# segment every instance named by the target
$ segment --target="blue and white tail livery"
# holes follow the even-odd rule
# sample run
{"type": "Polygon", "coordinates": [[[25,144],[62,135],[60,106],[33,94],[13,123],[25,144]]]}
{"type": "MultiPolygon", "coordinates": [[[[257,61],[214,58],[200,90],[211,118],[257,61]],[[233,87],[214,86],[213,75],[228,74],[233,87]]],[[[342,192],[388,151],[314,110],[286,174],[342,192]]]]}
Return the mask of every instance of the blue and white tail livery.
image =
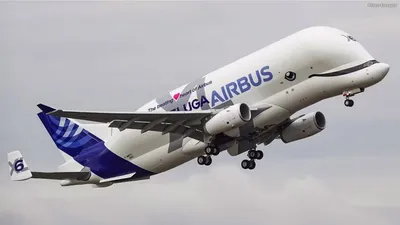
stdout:
{"type": "Polygon", "coordinates": [[[50,107],[39,103],[38,107],[43,111],[37,114],[54,142],[59,150],[61,150],[65,159],[68,160],[72,157],[75,157],[85,149],[90,147],[102,141],[102,140],[89,132],[76,122],[69,119],[50,115],[46,114],[47,113],[56,110],[50,107]]]}
{"type": "Polygon", "coordinates": [[[38,105],[41,110],[39,117],[56,146],[65,157],[66,162],[60,167],[61,171],[48,173],[30,171],[19,152],[9,153],[10,176],[14,180],[22,180],[32,178],[61,179],[61,185],[94,184],[98,186],[107,186],[111,184],[143,179],[168,170],[197,158],[197,164],[209,166],[220,152],[225,150],[233,156],[248,152],[241,164],[242,169],[254,169],[259,160],[263,158],[263,151],[255,149],[261,144],[268,145],[279,138],[286,143],[302,140],[320,133],[326,126],[325,116],[320,112],[312,112],[299,116],[293,116],[296,112],[320,101],[339,95],[344,96],[345,106],[350,107],[354,106],[353,96],[380,82],[388,73],[390,66],[374,59],[357,40],[344,31],[329,27],[310,27],[293,34],[221,68],[152,100],[134,112],[102,112],[58,110],[42,104],[38,105]],[[106,128],[119,130],[110,136],[100,136],[89,131],[72,119],[91,121],[105,124],[106,128]]]}

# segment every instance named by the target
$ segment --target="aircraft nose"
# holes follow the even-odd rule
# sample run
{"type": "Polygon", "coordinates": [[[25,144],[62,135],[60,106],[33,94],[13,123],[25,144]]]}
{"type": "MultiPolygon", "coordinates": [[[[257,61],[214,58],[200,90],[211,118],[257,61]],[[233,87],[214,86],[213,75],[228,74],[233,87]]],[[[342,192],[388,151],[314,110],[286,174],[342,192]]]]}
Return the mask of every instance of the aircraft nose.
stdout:
{"type": "Polygon", "coordinates": [[[379,63],[377,66],[377,67],[375,71],[374,75],[376,82],[379,82],[380,81],[386,76],[390,69],[390,66],[388,64],[384,63],[379,63]]]}
{"type": "Polygon", "coordinates": [[[390,65],[385,63],[380,63],[381,65],[379,71],[379,75],[382,80],[385,76],[386,76],[390,69],[390,65]]]}
{"type": "Polygon", "coordinates": [[[368,87],[376,84],[380,82],[386,76],[390,69],[389,65],[385,63],[376,63],[371,66],[366,68],[368,69],[357,79],[357,81],[358,85],[362,87],[368,87]]]}

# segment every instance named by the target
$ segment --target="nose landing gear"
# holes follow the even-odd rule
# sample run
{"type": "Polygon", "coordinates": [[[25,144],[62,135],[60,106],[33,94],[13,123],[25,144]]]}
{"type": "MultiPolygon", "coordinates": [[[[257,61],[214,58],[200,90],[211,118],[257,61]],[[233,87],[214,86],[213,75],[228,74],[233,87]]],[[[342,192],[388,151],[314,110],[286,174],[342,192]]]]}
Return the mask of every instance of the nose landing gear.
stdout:
{"type": "Polygon", "coordinates": [[[365,88],[358,88],[348,91],[343,92],[343,96],[346,98],[344,102],[344,105],[347,107],[352,107],[354,105],[354,101],[351,99],[349,98],[352,97],[357,94],[361,93],[365,91],[365,88]]]}
{"type": "Polygon", "coordinates": [[[344,101],[344,105],[347,107],[352,107],[354,105],[354,101],[351,99],[347,99],[344,101]]]}

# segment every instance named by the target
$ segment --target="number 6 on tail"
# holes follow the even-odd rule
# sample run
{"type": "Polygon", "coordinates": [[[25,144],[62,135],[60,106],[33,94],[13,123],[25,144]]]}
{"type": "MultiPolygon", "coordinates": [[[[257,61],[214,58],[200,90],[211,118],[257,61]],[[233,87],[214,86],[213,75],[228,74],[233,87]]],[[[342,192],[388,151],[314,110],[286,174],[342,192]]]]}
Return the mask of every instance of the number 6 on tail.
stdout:
{"type": "Polygon", "coordinates": [[[8,153],[8,162],[10,169],[9,168],[11,180],[15,181],[19,181],[26,180],[32,177],[32,174],[22,156],[20,152],[16,151],[8,153]]]}

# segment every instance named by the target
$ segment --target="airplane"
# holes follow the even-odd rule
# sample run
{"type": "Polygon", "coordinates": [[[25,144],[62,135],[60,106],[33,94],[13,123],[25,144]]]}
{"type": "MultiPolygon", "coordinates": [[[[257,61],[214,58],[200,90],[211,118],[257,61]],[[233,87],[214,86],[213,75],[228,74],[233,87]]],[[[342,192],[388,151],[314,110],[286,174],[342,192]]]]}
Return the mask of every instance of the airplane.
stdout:
{"type": "Polygon", "coordinates": [[[247,157],[240,163],[243,169],[253,170],[256,166],[256,161],[263,158],[263,151],[257,150],[257,146],[268,145],[275,140],[280,139],[286,144],[310,137],[326,129],[326,120],[324,114],[320,111],[294,116],[296,112],[320,101],[337,96],[343,95],[345,106],[350,107],[354,105],[353,96],[378,83],[386,76],[390,68],[388,64],[378,61],[351,35],[341,30],[325,26],[314,26],[299,31],[255,52],[152,100],[134,112],[111,112],[63,110],[40,104],[38,116],[65,160],[56,172],[32,172],[19,151],[14,151],[8,154],[11,180],[18,181],[27,180],[32,178],[60,180],[61,186],[91,184],[95,187],[107,187],[113,184],[148,179],[152,176],[169,170],[197,158],[198,165],[211,166],[213,157],[226,150],[232,157],[247,152],[247,157]],[[89,124],[79,123],[79,120],[95,122],[103,129],[89,128],[89,124]]]}

